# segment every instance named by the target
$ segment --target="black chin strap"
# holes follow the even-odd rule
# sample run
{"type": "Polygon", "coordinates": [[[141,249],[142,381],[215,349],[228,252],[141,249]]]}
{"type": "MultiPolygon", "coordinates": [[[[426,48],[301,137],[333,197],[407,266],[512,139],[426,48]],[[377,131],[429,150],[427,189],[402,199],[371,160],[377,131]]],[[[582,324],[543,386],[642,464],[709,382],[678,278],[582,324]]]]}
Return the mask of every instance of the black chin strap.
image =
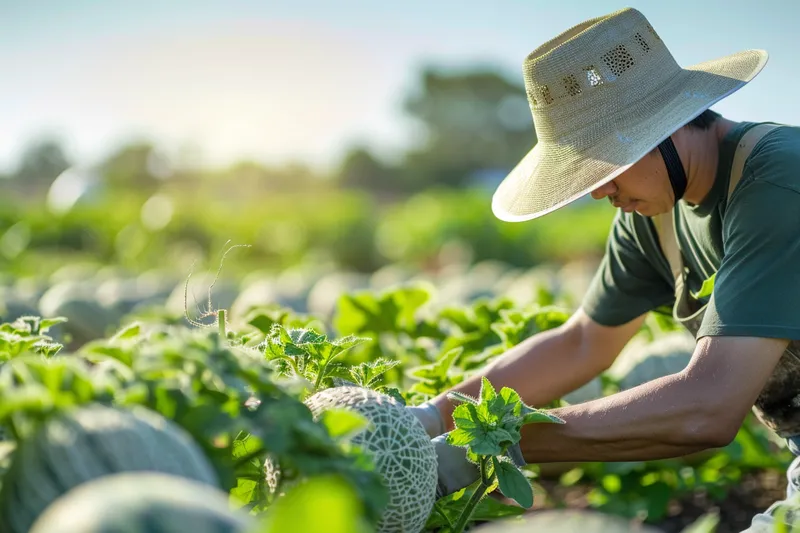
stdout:
{"type": "Polygon", "coordinates": [[[663,142],[657,145],[664,160],[674,194],[676,204],[684,195],[687,184],[686,176],[680,158],[674,145],[670,137],[667,137],[663,142]]]}

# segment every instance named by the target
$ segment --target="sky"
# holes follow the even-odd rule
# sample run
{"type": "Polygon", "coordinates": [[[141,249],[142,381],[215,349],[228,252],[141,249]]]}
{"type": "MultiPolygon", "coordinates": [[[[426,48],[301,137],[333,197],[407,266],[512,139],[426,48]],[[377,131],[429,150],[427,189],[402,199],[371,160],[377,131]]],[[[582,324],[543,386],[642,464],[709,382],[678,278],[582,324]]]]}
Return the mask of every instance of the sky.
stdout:
{"type": "Polygon", "coordinates": [[[402,100],[414,87],[422,65],[462,68],[478,63],[495,67],[522,83],[522,60],[538,45],[583,20],[632,6],[648,18],[680,65],[687,66],[749,48],[761,48],[771,53],[768,65],[754,81],[713,108],[735,120],[764,120],[800,124],[800,106],[797,101],[800,3],[790,0],[637,1],[581,0],[560,1],[530,0],[406,0],[402,2],[332,0],[136,0],[0,0],[0,173],[12,170],[27,143],[47,135],[61,139],[74,162],[92,164],[126,141],[145,139],[204,164],[225,165],[245,157],[276,165],[301,160],[321,170],[337,163],[349,145],[362,142],[383,154],[398,153],[416,133],[402,111],[402,100]]]}

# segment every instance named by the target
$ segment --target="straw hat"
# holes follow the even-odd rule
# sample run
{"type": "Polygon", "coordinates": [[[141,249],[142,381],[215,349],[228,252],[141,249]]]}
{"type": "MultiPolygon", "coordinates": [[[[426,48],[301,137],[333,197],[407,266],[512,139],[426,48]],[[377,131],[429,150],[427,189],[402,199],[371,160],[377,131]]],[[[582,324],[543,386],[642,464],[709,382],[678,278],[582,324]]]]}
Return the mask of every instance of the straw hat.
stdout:
{"type": "Polygon", "coordinates": [[[678,65],[662,40],[644,16],[638,10],[627,8],[608,15],[588,20],[562,33],[530,53],[523,63],[525,85],[538,142],[501,183],[493,195],[492,211],[499,220],[514,222],[534,219],[562,207],[615,178],[677,130],[715,103],[744,86],[764,68],[768,57],[764,50],[747,50],[685,68],[678,65]]]}

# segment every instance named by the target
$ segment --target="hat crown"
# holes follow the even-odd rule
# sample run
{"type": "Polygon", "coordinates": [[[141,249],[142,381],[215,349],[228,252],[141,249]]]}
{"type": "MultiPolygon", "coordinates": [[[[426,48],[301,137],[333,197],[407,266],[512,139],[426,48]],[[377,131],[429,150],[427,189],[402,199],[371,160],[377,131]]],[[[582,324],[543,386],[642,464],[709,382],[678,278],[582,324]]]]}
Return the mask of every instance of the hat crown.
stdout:
{"type": "Polygon", "coordinates": [[[565,31],[536,49],[527,56],[523,65],[525,88],[539,141],[556,141],[575,136],[585,128],[608,123],[608,118],[657,91],[671,77],[681,70],[664,43],[643,14],[633,8],[627,8],[605,16],[591,19],[565,31]]]}

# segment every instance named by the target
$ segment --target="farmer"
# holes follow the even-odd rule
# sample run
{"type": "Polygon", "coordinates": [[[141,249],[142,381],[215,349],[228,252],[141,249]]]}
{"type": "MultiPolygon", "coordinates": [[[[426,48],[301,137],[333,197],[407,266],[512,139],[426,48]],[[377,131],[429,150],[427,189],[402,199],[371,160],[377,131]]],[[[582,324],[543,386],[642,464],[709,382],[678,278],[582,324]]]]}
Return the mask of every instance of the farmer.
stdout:
{"type": "MultiPolygon", "coordinates": [[[[680,67],[647,19],[637,10],[627,9],[577,25],[541,46],[524,60],[524,81],[539,141],[494,192],[492,212],[502,221],[519,222],[541,217],[587,194],[619,209],[611,229],[605,254],[580,307],[563,327],[535,334],[453,389],[476,397],[484,375],[497,387],[514,387],[528,405],[541,406],[585,384],[607,368],[641,326],[648,312],[664,305],[672,307],[675,318],[697,338],[690,364],[682,371],[598,400],[551,410],[567,423],[525,425],[515,459],[518,464],[572,461],[635,461],[677,457],[731,443],[750,409],[800,456],[800,258],[800,128],[728,120],[708,108],[753,80],[766,64],[768,54],[759,50],[745,51],[686,68],[680,67]],[[699,294],[704,283],[714,285],[711,295],[699,294]]],[[[433,438],[439,458],[440,493],[449,494],[479,479],[476,467],[465,459],[464,449],[445,444],[445,432],[452,430],[453,405],[443,394],[412,410],[433,438]]],[[[770,530],[776,504],[755,517],[748,532],[770,530]]],[[[800,489],[800,468],[796,460],[789,469],[787,498],[800,489]]]]}

